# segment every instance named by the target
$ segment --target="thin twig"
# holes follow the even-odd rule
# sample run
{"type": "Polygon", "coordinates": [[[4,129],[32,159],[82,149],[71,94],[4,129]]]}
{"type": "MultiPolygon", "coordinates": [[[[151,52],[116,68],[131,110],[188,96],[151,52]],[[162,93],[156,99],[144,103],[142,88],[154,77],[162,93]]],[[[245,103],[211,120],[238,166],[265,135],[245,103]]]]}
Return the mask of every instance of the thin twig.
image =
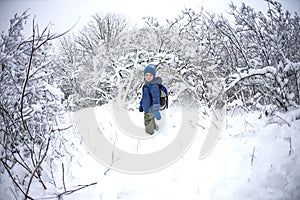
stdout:
{"type": "Polygon", "coordinates": [[[111,169],[111,167],[109,168],[104,172],[104,177],[111,169]]]}
{"type": "Polygon", "coordinates": [[[288,137],[284,139],[287,140],[289,144],[289,157],[291,155],[292,151],[292,141],[291,137],[288,137]]]}
{"type": "Polygon", "coordinates": [[[35,198],[35,200],[41,200],[54,199],[58,199],[56,198],[60,199],[63,197],[61,196],[68,195],[69,195],[73,193],[83,189],[97,184],[97,182],[95,182],[90,184],[84,185],[79,185],[75,187],[79,187],[78,188],[71,190],[66,191],[57,195],[57,196],[46,197],[42,198],[35,198]]]}
{"type": "MultiPolygon", "coordinates": [[[[16,181],[11,172],[9,167],[7,166],[6,162],[3,161],[3,159],[0,159],[5,169],[9,175],[11,179],[18,188],[22,193],[22,195],[23,193],[25,197],[26,195],[25,191],[21,188],[21,187],[16,181]]],[[[32,199],[34,199],[28,196],[27,197],[27,198],[32,199]]]]}
{"type": "Polygon", "coordinates": [[[90,186],[96,185],[98,183],[96,182],[86,185],[78,185],[79,188],[78,188],[64,192],[59,195],[59,197],[63,196],[64,195],[69,195],[80,190],[90,186]]]}
{"type": "Polygon", "coordinates": [[[15,161],[26,170],[30,173],[32,173],[31,169],[30,168],[20,154],[20,152],[18,151],[16,151],[17,154],[21,160],[20,162],[16,157],[15,154],[12,154],[12,155],[14,159],[14,161],[15,161]]]}
{"type": "Polygon", "coordinates": [[[62,180],[65,193],[67,191],[65,181],[65,174],[64,165],[62,161],[62,180]]]}
{"type": "Polygon", "coordinates": [[[25,200],[29,197],[28,196],[31,185],[34,175],[37,171],[44,160],[47,154],[49,147],[50,142],[50,138],[49,137],[47,144],[46,149],[43,156],[39,162],[37,164],[29,180],[28,186],[25,194],[25,200]]]}
{"type": "Polygon", "coordinates": [[[274,115],[277,117],[287,124],[290,128],[291,126],[291,124],[281,117],[277,115],[274,115]]]}
{"type": "Polygon", "coordinates": [[[68,127],[63,128],[53,129],[52,132],[55,131],[60,131],[58,132],[64,131],[72,127],[73,127],[73,125],[69,125],[68,127]]]}
{"type": "Polygon", "coordinates": [[[251,157],[251,166],[253,166],[255,155],[255,147],[253,147],[253,151],[251,157]]]}
{"type": "Polygon", "coordinates": [[[53,183],[56,189],[56,187],[57,187],[54,176],[53,171],[53,160],[55,159],[50,159],[50,170],[53,183]]]}
{"type": "Polygon", "coordinates": [[[36,49],[35,50],[34,45],[35,39],[34,41],[35,34],[34,19],[33,22],[33,37],[30,55],[29,61],[26,73],[26,75],[23,86],[21,97],[20,103],[21,121],[22,119],[24,129],[27,130],[32,140],[33,137],[30,132],[27,126],[26,122],[24,118],[24,112],[23,114],[24,106],[24,101],[25,93],[27,86],[27,85],[29,78],[31,68],[33,60],[33,56],[36,49]]]}

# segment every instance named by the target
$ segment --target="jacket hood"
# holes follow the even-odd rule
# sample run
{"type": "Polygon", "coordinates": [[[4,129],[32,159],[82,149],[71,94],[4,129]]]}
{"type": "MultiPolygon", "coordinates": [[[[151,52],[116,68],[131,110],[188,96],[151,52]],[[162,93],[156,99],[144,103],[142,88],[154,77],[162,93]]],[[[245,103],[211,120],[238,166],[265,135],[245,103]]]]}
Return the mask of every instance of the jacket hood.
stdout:
{"type": "Polygon", "coordinates": [[[155,83],[161,85],[162,83],[162,78],[160,77],[156,77],[150,82],[155,83]]]}

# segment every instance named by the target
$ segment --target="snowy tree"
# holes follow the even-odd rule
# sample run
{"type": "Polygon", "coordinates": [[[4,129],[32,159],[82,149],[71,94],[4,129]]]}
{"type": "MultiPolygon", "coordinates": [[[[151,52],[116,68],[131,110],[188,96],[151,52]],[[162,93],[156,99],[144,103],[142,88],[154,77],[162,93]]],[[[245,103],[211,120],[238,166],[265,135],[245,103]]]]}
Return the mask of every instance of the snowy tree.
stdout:
{"type": "Polygon", "coordinates": [[[58,51],[54,57],[54,73],[53,77],[57,85],[61,90],[64,94],[64,100],[63,100],[65,108],[74,108],[74,106],[70,104],[75,102],[72,99],[74,94],[79,93],[77,94],[83,93],[80,87],[80,82],[78,82],[77,77],[79,74],[79,70],[80,66],[84,65],[85,61],[85,57],[83,52],[79,50],[79,49],[75,41],[75,35],[68,35],[60,38],[60,43],[58,51]]]}
{"type": "Polygon", "coordinates": [[[277,2],[267,0],[270,7],[266,17],[262,12],[255,12],[254,9],[243,4],[239,10],[232,3],[231,8],[231,14],[235,20],[235,27],[232,27],[226,20],[221,19],[216,23],[216,27],[222,35],[226,37],[228,42],[225,48],[229,51],[228,56],[223,58],[230,64],[230,74],[227,78],[226,94],[229,102],[239,99],[243,104],[244,108],[256,109],[269,104],[275,105],[279,109],[287,110],[289,106],[299,106],[299,54],[295,49],[299,48],[299,19],[298,15],[292,16],[288,11],[284,12],[281,5],[277,2]]]}
{"type": "Polygon", "coordinates": [[[100,13],[96,13],[93,18],[83,29],[80,33],[77,39],[77,43],[81,46],[82,50],[90,55],[95,55],[98,48],[98,46],[104,45],[108,50],[114,46],[118,41],[118,39],[121,35],[126,29],[127,25],[126,19],[122,16],[110,13],[104,15],[100,13]]]}
{"type": "MultiPolygon", "coordinates": [[[[190,9],[185,9],[180,16],[164,25],[160,24],[157,20],[151,17],[145,18],[146,27],[138,29],[134,28],[123,32],[117,39],[112,46],[108,49],[106,43],[101,42],[100,37],[90,37],[99,39],[92,42],[99,45],[85,46],[90,49],[93,48],[93,52],[86,55],[86,63],[79,70],[80,72],[76,78],[81,84],[81,92],[74,95],[75,104],[83,106],[88,105],[98,105],[109,101],[120,94],[120,88],[122,84],[118,80],[125,79],[129,84],[131,81],[140,83],[137,87],[133,86],[130,94],[139,94],[143,81],[143,77],[142,72],[145,65],[151,62],[158,66],[158,73],[162,75],[164,80],[164,84],[168,87],[176,102],[179,98],[184,98],[190,102],[189,104],[205,102],[211,105],[224,86],[220,80],[224,76],[217,72],[216,64],[218,60],[214,53],[213,45],[219,41],[217,37],[212,35],[211,24],[200,14],[196,13],[190,9]]],[[[79,41],[83,37],[79,36],[79,41]]],[[[79,42],[79,46],[83,45],[79,42]]]]}
{"type": "MultiPolygon", "coordinates": [[[[230,6],[234,24],[223,16],[218,16],[204,11],[196,12],[191,9],[184,9],[178,17],[169,20],[164,24],[152,17],[145,18],[145,26],[141,28],[119,27],[119,19],[109,30],[107,27],[114,18],[112,14],[102,18],[95,14],[94,19],[80,34],[76,40],[78,48],[84,51],[83,57],[84,63],[80,64],[76,80],[79,88],[73,97],[75,105],[88,106],[99,105],[109,102],[120,92],[116,83],[116,77],[123,78],[130,82],[132,78],[139,82],[143,79],[142,74],[143,66],[151,62],[158,66],[158,72],[164,76],[164,81],[176,101],[183,97],[189,100],[191,105],[195,103],[204,103],[210,106],[225,99],[232,105],[239,101],[245,109],[260,109],[266,105],[272,104],[281,109],[287,110],[289,106],[299,106],[299,54],[297,50],[299,45],[299,18],[297,14],[293,16],[288,12],[283,12],[281,5],[270,0],[268,3],[270,7],[266,17],[262,12],[257,12],[252,8],[243,4],[239,10],[234,4],[230,6]],[[113,31],[111,35],[106,32],[113,29],[119,30],[118,34],[113,31]],[[109,35],[114,38],[110,40],[106,39],[109,35]],[[133,77],[129,76],[132,70],[133,77]],[[111,21],[106,21],[111,16],[111,21]],[[105,24],[100,26],[94,24],[105,24]]],[[[132,85],[131,89],[138,94],[142,84],[137,88],[132,85]]]]}
{"type": "Polygon", "coordinates": [[[177,41],[177,49],[176,53],[184,62],[177,66],[183,79],[189,83],[192,93],[191,97],[198,103],[203,102],[210,106],[214,104],[222,92],[224,85],[223,80],[225,76],[222,67],[219,67],[221,61],[219,52],[222,51],[221,45],[222,39],[216,32],[212,25],[211,18],[214,16],[209,16],[210,21],[202,10],[199,14],[191,9],[185,9],[180,16],[170,23],[171,27],[176,30],[178,35],[177,41]]]}
{"type": "Polygon", "coordinates": [[[29,15],[26,11],[21,15],[16,15],[10,21],[10,26],[7,34],[2,33],[0,43],[0,61],[1,65],[0,90],[0,149],[1,173],[7,173],[13,182],[15,187],[10,188],[12,192],[18,200],[22,195],[25,199],[34,199],[31,195],[31,186],[46,190],[49,186],[48,175],[49,161],[53,152],[49,151],[52,139],[56,137],[56,133],[60,130],[56,123],[57,116],[63,113],[63,109],[61,102],[64,94],[57,88],[53,78],[53,67],[51,54],[52,48],[53,50],[51,41],[61,36],[57,34],[51,34],[48,26],[41,31],[33,19],[32,35],[29,39],[24,38],[22,32],[29,15]]]}
{"type": "Polygon", "coordinates": [[[73,83],[75,87],[75,93],[71,96],[73,105],[71,106],[79,108],[90,106],[101,105],[111,100],[113,95],[111,87],[107,79],[109,76],[109,70],[116,58],[116,53],[119,57],[119,52],[122,52],[122,48],[118,48],[120,43],[120,39],[127,28],[126,19],[122,16],[111,13],[104,15],[96,13],[91,21],[82,29],[78,35],[74,36],[74,41],[65,41],[61,44],[61,48],[66,52],[62,53],[66,59],[72,50],[76,51],[76,54],[72,54],[77,58],[76,63],[67,62],[71,65],[76,66],[73,70],[73,75],[75,74],[73,83]],[[67,48],[70,52],[65,51],[67,48]]]}

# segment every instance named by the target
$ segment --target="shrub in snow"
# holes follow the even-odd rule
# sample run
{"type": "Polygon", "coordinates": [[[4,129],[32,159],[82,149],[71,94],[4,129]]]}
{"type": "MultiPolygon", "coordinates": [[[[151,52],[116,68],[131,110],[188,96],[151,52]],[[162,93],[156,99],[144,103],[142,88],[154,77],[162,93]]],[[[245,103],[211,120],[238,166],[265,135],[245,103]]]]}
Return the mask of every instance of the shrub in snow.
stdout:
{"type": "Polygon", "coordinates": [[[7,34],[2,33],[0,43],[0,60],[1,66],[0,85],[0,162],[1,173],[7,173],[13,182],[15,187],[11,187],[10,191],[17,197],[23,196],[30,199],[31,189],[31,185],[35,184],[35,189],[39,188],[48,189],[47,176],[44,175],[45,162],[51,142],[51,138],[55,137],[56,116],[62,113],[63,108],[61,104],[63,93],[56,87],[52,77],[53,71],[51,62],[52,60],[50,52],[52,48],[51,41],[59,36],[50,34],[48,28],[41,31],[35,21],[33,24],[33,33],[31,37],[27,39],[23,37],[22,32],[29,15],[25,12],[21,15],[16,15],[10,21],[10,26],[7,34]]]}
{"type": "Polygon", "coordinates": [[[229,73],[226,79],[227,83],[226,88],[226,95],[229,102],[240,98],[245,109],[256,109],[262,105],[275,105],[277,109],[287,111],[289,107],[299,106],[300,102],[300,70],[299,65],[300,55],[298,50],[300,46],[299,33],[300,24],[298,15],[292,16],[290,12],[283,10],[281,4],[271,0],[266,0],[269,5],[269,9],[266,16],[261,12],[255,12],[254,9],[244,4],[238,9],[232,3],[230,14],[234,17],[235,23],[234,27],[224,20],[218,20],[217,28],[224,36],[228,42],[224,43],[228,56],[224,57],[228,65],[229,73]]]}

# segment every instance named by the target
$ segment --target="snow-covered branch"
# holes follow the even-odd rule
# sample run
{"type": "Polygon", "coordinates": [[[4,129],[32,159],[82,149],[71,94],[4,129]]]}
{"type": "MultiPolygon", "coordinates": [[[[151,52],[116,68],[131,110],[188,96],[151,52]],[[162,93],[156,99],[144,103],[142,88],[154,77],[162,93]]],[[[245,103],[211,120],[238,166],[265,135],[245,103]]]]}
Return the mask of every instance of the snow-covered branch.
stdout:
{"type": "Polygon", "coordinates": [[[276,68],[272,66],[268,66],[261,69],[250,69],[246,72],[244,72],[236,74],[230,75],[228,79],[227,80],[227,84],[225,87],[225,92],[226,92],[232,88],[240,82],[248,78],[259,75],[261,76],[265,75],[269,73],[273,75],[275,75],[277,72],[276,68]]]}

